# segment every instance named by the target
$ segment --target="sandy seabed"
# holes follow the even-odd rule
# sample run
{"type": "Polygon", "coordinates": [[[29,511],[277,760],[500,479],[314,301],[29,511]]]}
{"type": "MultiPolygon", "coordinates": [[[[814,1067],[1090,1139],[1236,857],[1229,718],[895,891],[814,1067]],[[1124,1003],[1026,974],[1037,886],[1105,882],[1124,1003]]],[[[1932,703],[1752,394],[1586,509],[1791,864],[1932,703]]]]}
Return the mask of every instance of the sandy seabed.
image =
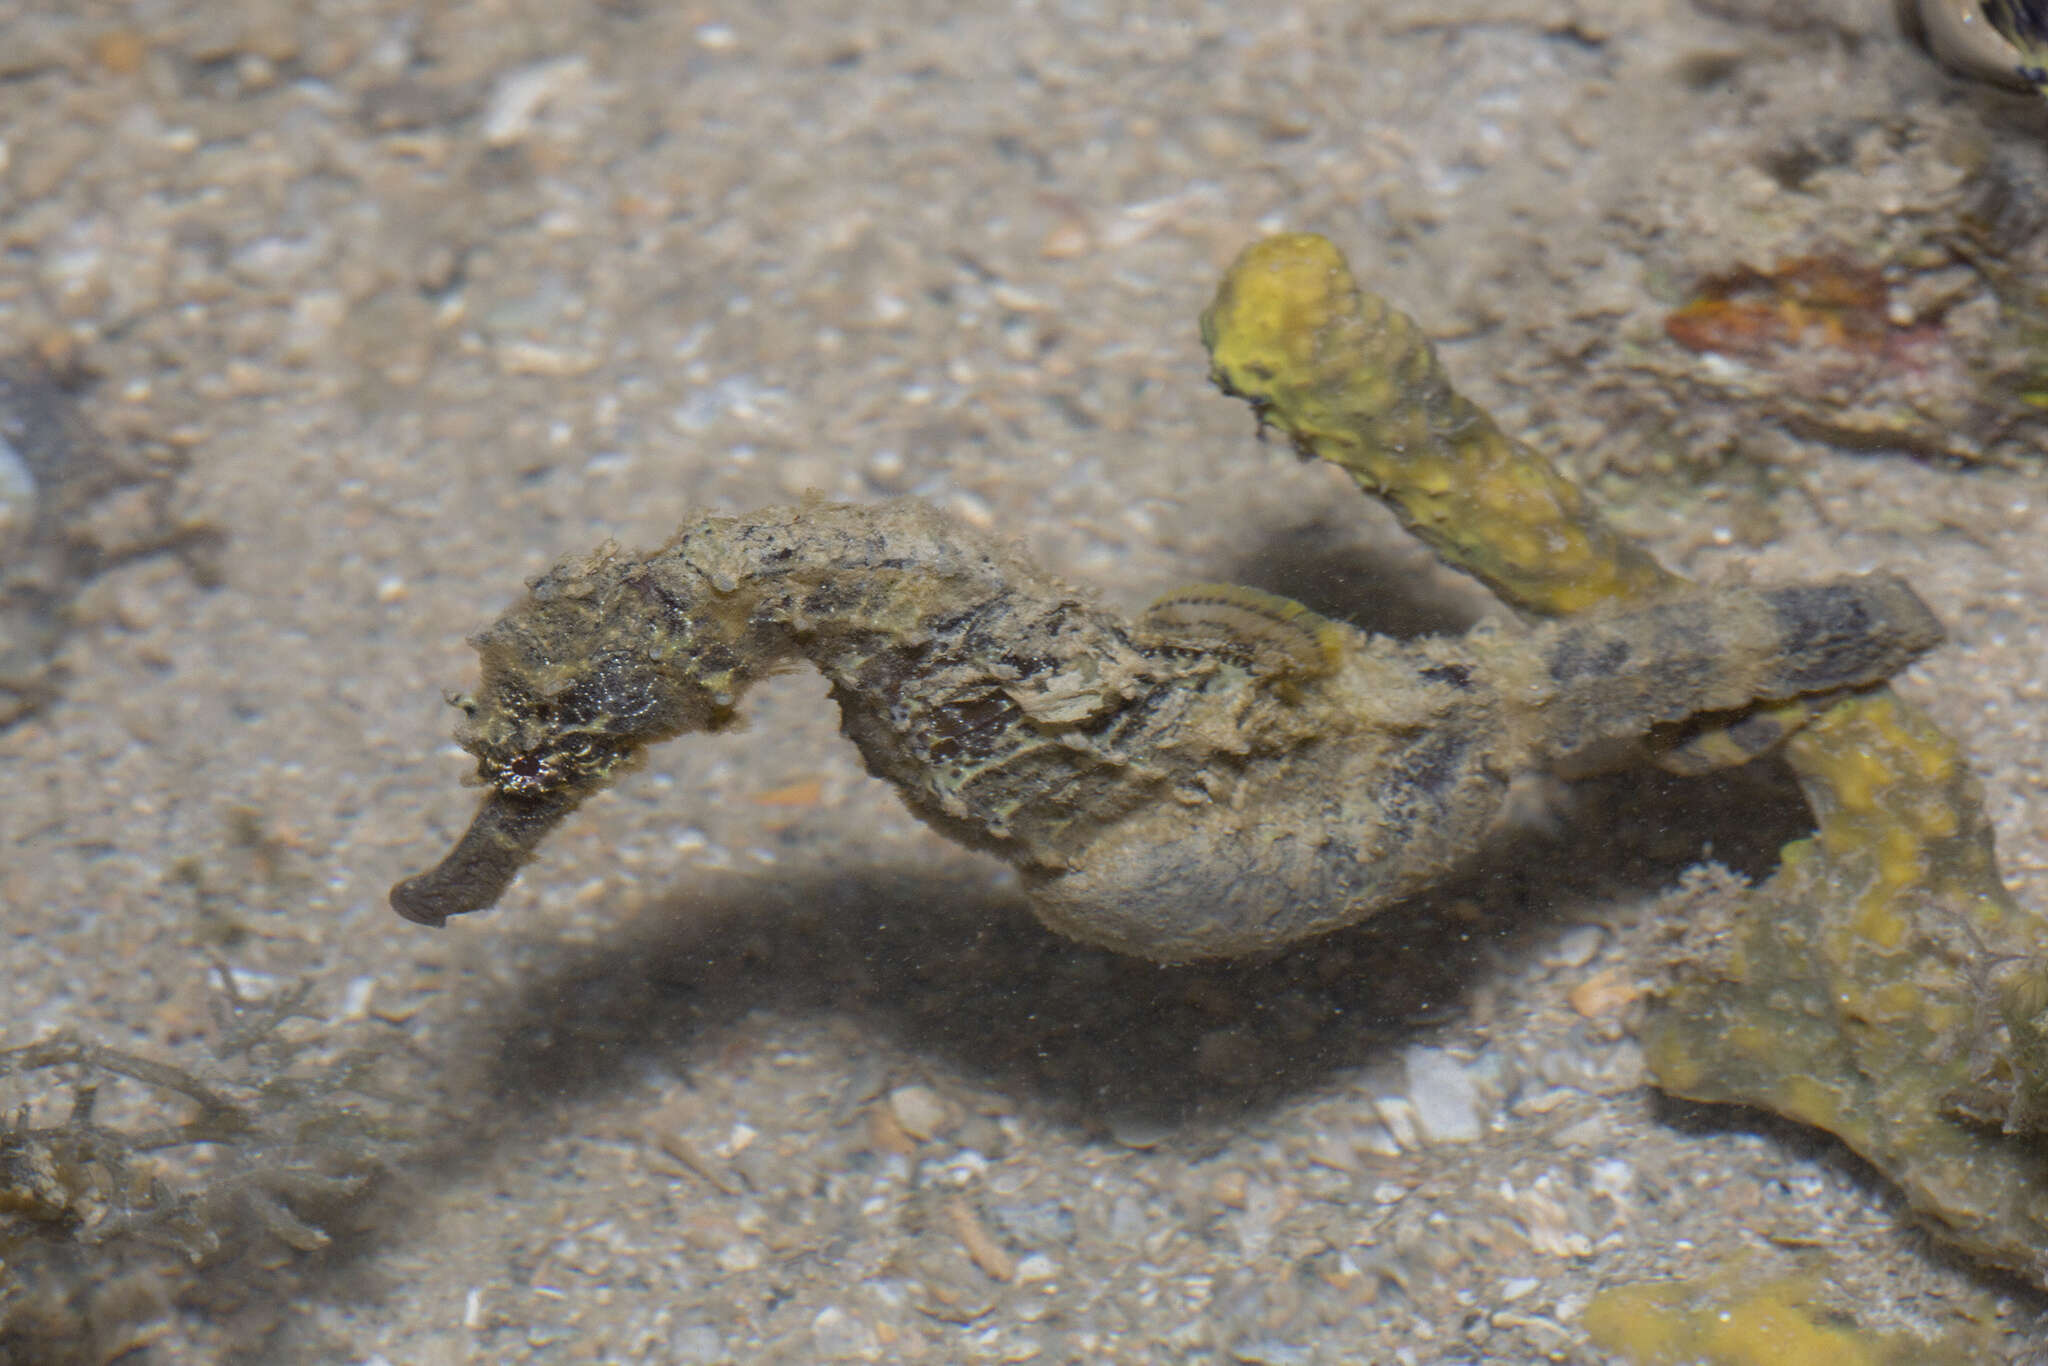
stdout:
{"type": "MultiPolygon", "coordinates": [[[[41,352],[90,375],[80,413],[112,452],[161,473],[149,514],[218,533],[217,582],[175,553],[126,558],[79,588],[53,702],[0,735],[1,1046],[64,1033],[233,1079],[257,1065],[230,1027],[300,990],[293,1065],[377,1053],[385,1168],[366,1192],[321,1210],[324,1250],[264,1245],[104,1310],[96,1352],[155,1362],[1601,1362],[1578,1318],[1602,1286],[1730,1266],[1825,1276],[1880,1329],[1985,1324],[2017,1361],[2048,1333],[2040,1297],[1933,1252],[1886,1185],[1830,1141],[1762,1118],[1671,1104],[1644,1087],[1634,984],[1704,854],[1755,875],[1801,826],[1796,796],[1775,773],[1691,785],[1634,774],[1537,794],[1504,853],[1427,905],[1264,963],[1167,970],[1072,946],[1035,927],[1004,871],[929,834],[858,763],[814,674],[781,677],[751,700],[748,730],[672,744],[557,835],[497,911],[430,932],[391,915],[387,887],[440,855],[472,809],[441,695],[472,677],[464,639],[553,560],[610,539],[651,546],[688,518],[798,499],[923,496],[1129,608],[1185,581],[1241,580],[1389,632],[1463,625],[1487,606],[1326,468],[1300,465],[1207,387],[1194,321],[1224,263],[1261,231],[1321,230],[1436,336],[1466,391],[1571,464],[1670,565],[1702,579],[1902,572],[1948,622],[1954,642],[1901,679],[1978,764],[2015,891],[2048,899],[2048,555],[2038,437],[2017,426],[1970,463],[1862,443],[1671,343],[1661,324],[1698,281],[1824,252],[1892,264],[1960,218],[1987,175],[2023,206],[2048,200],[2047,116],[2023,99],[1960,85],[1899,36],[1888,7],[1603,0],[1277,4],[210,3],[0,4],[0,353],[41,352]],[[1446,1088],[1479,1122],[1469,1142],[1439,1118],[1446,1088]]],[[[123,1080],[104,1087],[103,1117],[133,1127],[186,1114],[185,1102],[123,1080]]],[[[0,1100],[54,1122],[71,1091],[47,1071],[0,1080],[0,1100]]],[[[1969,270],[1926,268],[1958,335],[1985,311],[1969,270]]],[[[202,1190],[230,1155],[166,1153],[165,1179],[202,1190]]],[[[139,516],[117,492],[92,517],[139,516]]]]}

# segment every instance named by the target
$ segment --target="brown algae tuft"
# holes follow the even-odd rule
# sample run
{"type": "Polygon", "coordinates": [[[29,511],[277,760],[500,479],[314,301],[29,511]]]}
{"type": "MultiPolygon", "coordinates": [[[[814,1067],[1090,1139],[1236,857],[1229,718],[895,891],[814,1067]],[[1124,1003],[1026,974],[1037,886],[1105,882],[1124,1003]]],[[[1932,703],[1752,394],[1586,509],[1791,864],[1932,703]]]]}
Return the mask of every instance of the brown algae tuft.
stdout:
{"type": "Polygon", "coordinates": [[[36,1079],[70,1092],[70,1103],[57,1110],[53,1094],[0,1115],[0,1362],[105,1363],[144,1347],[179,1312],[206,1313],[218,1297],[234,1298],[284,1248],[305,1254],[332,1244],[328,1225],[347,1217],[381,1173],[421,1148],[414,1107],[382,1079],[389,1051],[376,1045],[348,1046],[281,1027],[303,1018],[309,983],[259,1003],[240,998],[224,972],[227,997],[215,1046],[220,1066],[201,1072],[66,1035],[0,1050],[0,1082],[36,1079]],[[184,1118],[143,1124],[120,1122],[122,1088],[141,1088],[188,1111],[184,1118]]]}

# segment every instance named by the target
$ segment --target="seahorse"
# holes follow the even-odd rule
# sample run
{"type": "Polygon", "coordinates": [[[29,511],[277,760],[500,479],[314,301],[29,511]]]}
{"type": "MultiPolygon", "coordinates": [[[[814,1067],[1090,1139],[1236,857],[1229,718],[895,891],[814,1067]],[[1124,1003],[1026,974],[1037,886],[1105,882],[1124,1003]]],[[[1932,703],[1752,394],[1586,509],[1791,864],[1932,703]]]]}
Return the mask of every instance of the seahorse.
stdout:
{"type": "Polygon", "coordinates": [[[945,835],[1014,863],[1041,917],[1070,936],[1167,962],[1265,950],[1360,919],[1441,878],[1480,846],[1515,773],[1700,712],[1878,683],[1942,639],[1933,616],[1903,582],[1878,576],[1783,588],[1702,590],[1530,627],[1496,624],[1456,637],[1406,643],[1375,637],[1274,596],[1212,585],[1171,595],[1129,624],[994,541],[910,499],[873,506],[816,503],[694,523],[656,552],[631,556],[609,546],[535,580],[525,600],[475,638],[483,674],[456,734],[491,791],[447,860],[392,892],[399,913],[427,925],[495,902],[550,828],[657,740],[728,726],[751,683],[800,659],[821,670],[868,770],[894,784],[912,811],[945,835]]]}

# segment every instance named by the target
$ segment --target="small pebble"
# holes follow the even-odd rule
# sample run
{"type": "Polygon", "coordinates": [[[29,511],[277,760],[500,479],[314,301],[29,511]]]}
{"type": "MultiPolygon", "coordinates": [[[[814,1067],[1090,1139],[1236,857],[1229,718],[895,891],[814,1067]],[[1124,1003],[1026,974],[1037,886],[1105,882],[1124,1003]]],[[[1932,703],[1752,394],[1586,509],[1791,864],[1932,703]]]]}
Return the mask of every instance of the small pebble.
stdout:
{"type": "Polygon", "coordinates": [[[1335,1134],[1325,1133],[1316,1136],[1309,1145],[1306,1156],[1313,1163],[1335,1170],[1349,1173],[1355,1171],[1358,1165],[1356,1150],[1349,1141],[1335,1134]]]}
{"type": "Polygon", "coordinates": [[[927,1141],[948,1131],[957,1123],[957,1114],[937,1092],[920,1084],[895,1088],[888,1095],[889,1114],[905,1134],[919,1141],[927,1141]]]}
{"type": "Polygon", "coordinates": [[[907,1157],[916,1151],[916,1142],[905,1131],[887,1106],[874,1106],[867,1111],[865,1127],[867,1146],[876,1153],[907,1157]]]}
{"type": "Polygon", "coordinates": [[[1071,259],[1084,255],[1094,247],[1093,236],[1085,222],[1076,217],[1067,217],[1059,221],[1047,234],[1040,244],[1040,255],[1050,259],[1071,259]]]}
{"type": "Polygon", "coordinates": [[[765,1261],[765,1250],[759,1241],[746,1237],[727,1245],[717,1253],[716,1261],[719,1268],[728,1273],[741,1273],[758,1269],[765,1261]]]}
{"type": "Polygon", "coordinates": [[[1569,1002],[1575,1011],[1586,1018],[1594,1018],[1618,1010],[1636,1000],[1642,994],[1638,984],[1627,975],[1615,969],[1608,969],[1593,975],[1576,985],[1569,994],[1569,1002]]]}
{"type": "Polygon", "coordinates": [[[1419,1129],[1415,1106],[1406,1099],[1398,1096],[1376,1098],[1372,1104],[1387,1134],[1399,1150],[1412,1150],[1421,1147],[1423,1140],[1419,1129]]]}
{"type": "Polygon", "coordinates": [[[529,137],[541,110],[587,80],[590,68],[588,60],[580,55],[533,64],[501,75],[492,88],[481,123],[484,140],[490,146],[508,146],[529,137]]]}
{"type": "Polygon", "coordinates": [[[0,544],[5,544],[12,535],[25,532],[34,519],[37,499],[36,482],[26,460],[0,433],[0,544]]]}
{"type": "Polygon", "coordinates": [[[823,1360],[872,1360],[880,1358],[881,1346],[873,1327],[860,1318],[847,1313],[837,1306],[826,1306],[812,1319],[811,1332],[814,1347],[823,1360]]]}
{"type": "Polygon", "coordinates": [[[116,29],[100,35],[94,42],[92,47],[94,59],[109,72],[116,75],[130,75],[139,71],[148,53],[148,42],[142,35],[131,29],[116,29]]]}
{"type": "Polygon", "coordinates": [[[989,1233],[967,1200],[955,1199],[948,1205],[948,1215],[963,1249],[976,1266],[993,1281],[1005,1284],[1016,1277],[1016,1262],[989,1233]]]}
{"type": "Polygon", "coordinates": [[[1381,1157],[1397,1157],[1404,1150],[1382,1124],[1368,1124],[1360,1131],[1355,1146],[1357,1151],[1381,1157]]]}
{"type": "Polygon", "coordinates": [[[947,503],[948,511],[961,521],[978,530],[987,531],[995,525],[995,516],[987,501],[974,494],[963,490],[954,493],[947,503]]]}
{"type": "Polygon", "coordinates": [[[879,489],[890,492],[900,491],[908,468],[906,459],[899,450],[883,449],[875,452],[867,459],[865,472],[867,479],[879,489]]]}
{"type": "Polygon", "coordinates": [[[1464,1065],[1444,1050],[1412,1046],[1405,1054],[1410,1099],[1418,1127],[1425,1138],[1434,1142],[1476,1142],[1481,1133],[1477,1090],[1464,1065]]]}
{"type": "Polygon", "coordinates": [[[1015,1281],[1020,1284],[1029,1284],[1050,1280],[1058,1274],[1057,1263],[1050,1257],[1041,1253],[1031,1253],[1017,1260],[1015,1270],[1015,1281]]]}
{"type": "Polygon", "coordinates": [[[1570,930],[1560,937],[1547,959],[1550,963],[1567,967],[1582,967],[1597,955],[1605,938],[1605,932],[1601,927],[1593,925],[1581,925],[1570,930]]]}
{"type": "Polygon", "coordinates": [[[680,1366],[711,1366],[731,1360],[723,1338],[714,1328],[704,1325],[692,1325],[677,1330],[669,1339],[670,1360],[680,1366]]]}

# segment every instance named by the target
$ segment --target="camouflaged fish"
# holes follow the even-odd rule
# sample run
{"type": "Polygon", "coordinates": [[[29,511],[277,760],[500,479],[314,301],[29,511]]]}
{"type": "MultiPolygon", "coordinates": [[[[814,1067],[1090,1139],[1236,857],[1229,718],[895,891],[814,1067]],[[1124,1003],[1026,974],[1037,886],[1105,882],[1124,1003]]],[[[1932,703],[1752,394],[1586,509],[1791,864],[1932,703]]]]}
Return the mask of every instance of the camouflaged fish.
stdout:
{"type": "Polygon", "coordinates": [[[1126,622],[998,544],[913,499],[871,506],[816,503],[698,522],[650,555],[604,549],[535,580],[526,599],[474,639],[483,673],[456,734],[490,789],[471,827],[442,865],[393,889],[396,910],[426,925],[493,904],[548,830],[653,742],[730,725],[749,685],[794,660],[808,661],[827,677],[848,738],[921,819],[955,840],[1012,862],[1045,922],[1076,938],[1166,962],[1267,950],[1356,921],[1443,878],[1481,846],[1515,774],[1688,717],[1879,683],[1942,640],[1941,628],[1908,586],[1882,575],[1784,587],[1692,590],[1534,626],[1484,625],[1463,635],[1397,643],[1324,618],[1289,600],[1223,584],[1179,591],[1126,622]]]}

